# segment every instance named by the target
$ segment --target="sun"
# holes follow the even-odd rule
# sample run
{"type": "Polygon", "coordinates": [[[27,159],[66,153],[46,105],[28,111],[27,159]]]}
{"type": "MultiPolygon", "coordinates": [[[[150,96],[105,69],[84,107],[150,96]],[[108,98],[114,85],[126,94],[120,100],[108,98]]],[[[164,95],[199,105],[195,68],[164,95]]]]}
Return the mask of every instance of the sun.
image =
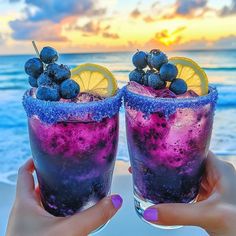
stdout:
{"type": "Polygon", "coordinates": [[[157,33],[156,32],[155,39],[157,42],[161,42],[163,45],[168,46],[178,43],[181,39],[181,38],[182,37],[174,32],[172,33],[167,30],[163,30],[163,31],[157,33]]]}

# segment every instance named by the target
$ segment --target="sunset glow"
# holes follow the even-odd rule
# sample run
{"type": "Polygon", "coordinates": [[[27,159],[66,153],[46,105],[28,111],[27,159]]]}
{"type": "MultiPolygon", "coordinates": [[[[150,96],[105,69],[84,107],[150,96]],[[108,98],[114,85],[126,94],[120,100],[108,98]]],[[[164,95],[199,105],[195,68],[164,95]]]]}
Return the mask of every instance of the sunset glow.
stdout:
{"type": "Polygon", "coordinates": [[[50,1],[42,0],[39,1],[27,0],[0,0],[0,54],[32,53],[31,40],[35,39],[40,47],[46,44],[53,45],[58,48],[63,52],[91,52],[114,51],[129,51],[138,48],[150,49],[156,47],[166,50],[201,49],[215,49],[236,48],[236,32],[235,28],[236,16],[236,0],[227,0],[223,1],[217,0],[184,0],[148,1],[148,5],[145,1],[133,0],[129,1],[119,0],[103,0],[98,1],[90,0],[70,0],[59,4],[54,0],[50,1]]]}

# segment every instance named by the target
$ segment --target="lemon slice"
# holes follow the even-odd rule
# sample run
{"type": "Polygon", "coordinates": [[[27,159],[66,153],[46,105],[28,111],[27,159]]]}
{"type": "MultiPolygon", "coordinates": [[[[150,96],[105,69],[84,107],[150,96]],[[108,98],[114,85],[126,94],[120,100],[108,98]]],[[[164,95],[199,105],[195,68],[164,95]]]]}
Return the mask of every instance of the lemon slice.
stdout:
{"type": "Polygon", "coordinates": [[[180,78],[184,80],[187,84],[189,90],[193,90],[195,92],[200,96],[205,95],[208,93],[208,79],[206,74],[202,68],[195,62],[191,59],[183,57],[173,57],[168,60],[172,63],[175,64],[178,70],[178,73],[177,78],[180,78]]]}
{"type": "Polygon", "coordinates": [[[87,92],[95,94],[99,94],[100,96],[107,97],[112,96],[116,93],[118,86],[117,87],[117,82],[112,73],[106,68],[102,66],[95,64],[87,63],[85,64],[79,65],[79,66],[71,70],[72,79],[76,81],[80,86],[80,91],[83,92],[87,92]]]}

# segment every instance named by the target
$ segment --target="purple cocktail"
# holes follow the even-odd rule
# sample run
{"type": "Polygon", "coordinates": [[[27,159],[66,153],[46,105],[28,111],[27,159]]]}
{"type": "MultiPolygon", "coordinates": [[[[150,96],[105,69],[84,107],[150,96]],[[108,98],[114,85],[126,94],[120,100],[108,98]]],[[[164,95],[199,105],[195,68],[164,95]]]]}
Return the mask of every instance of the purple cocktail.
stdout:
{"type": "Polygon", "coordinates": [[[124,90],[126,114],[126,126],[128,147],[132,169],[135,204],[136,210],[139,216],[143,219],[143,213],[146,208],[154,204],[165,203],[189,203],[195,200],[199,190],[199,186],[204,169],[204,161],[207,155],[211,136],[214,112],[217,96],[217,91],[210,87],[209,94],[202,96],[197,96],[193,91],[188,91],[183,95],[177,96],[168,89],[154,90],[145,86],[139,85],[132,81],[124,90]]]}
{"type": "Polygon", "coordinates": [[[38,100],[34,95],[34,90],[28,90],[24,96],[23,103],[28,116],[28,124],[31,148],[39,184],[42,203],[47,211],[56,216],[64,216],[71,215],[77,212],[85,209],[93,205],[101,199],[109,194],[117,149],[118,137],[119,110],[121,103],[122,92],[118,91],[116,95],[99,101],[83,102],[79,100],[77,102],[59,101],[58,102],[38,100]]]}

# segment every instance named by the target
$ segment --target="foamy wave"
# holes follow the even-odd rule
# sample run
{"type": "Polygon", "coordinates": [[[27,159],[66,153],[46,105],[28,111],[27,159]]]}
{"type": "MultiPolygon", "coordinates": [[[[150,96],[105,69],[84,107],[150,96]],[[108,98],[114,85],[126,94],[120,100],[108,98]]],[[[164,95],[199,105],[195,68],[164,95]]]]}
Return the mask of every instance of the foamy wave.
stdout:
{"type": "Polygon", "coordinates": [[[10,171],[6,172],[0,173],[0,182],[5,183],[11,185],[16,185],[16,183],[17,171],[10,171]]]}

